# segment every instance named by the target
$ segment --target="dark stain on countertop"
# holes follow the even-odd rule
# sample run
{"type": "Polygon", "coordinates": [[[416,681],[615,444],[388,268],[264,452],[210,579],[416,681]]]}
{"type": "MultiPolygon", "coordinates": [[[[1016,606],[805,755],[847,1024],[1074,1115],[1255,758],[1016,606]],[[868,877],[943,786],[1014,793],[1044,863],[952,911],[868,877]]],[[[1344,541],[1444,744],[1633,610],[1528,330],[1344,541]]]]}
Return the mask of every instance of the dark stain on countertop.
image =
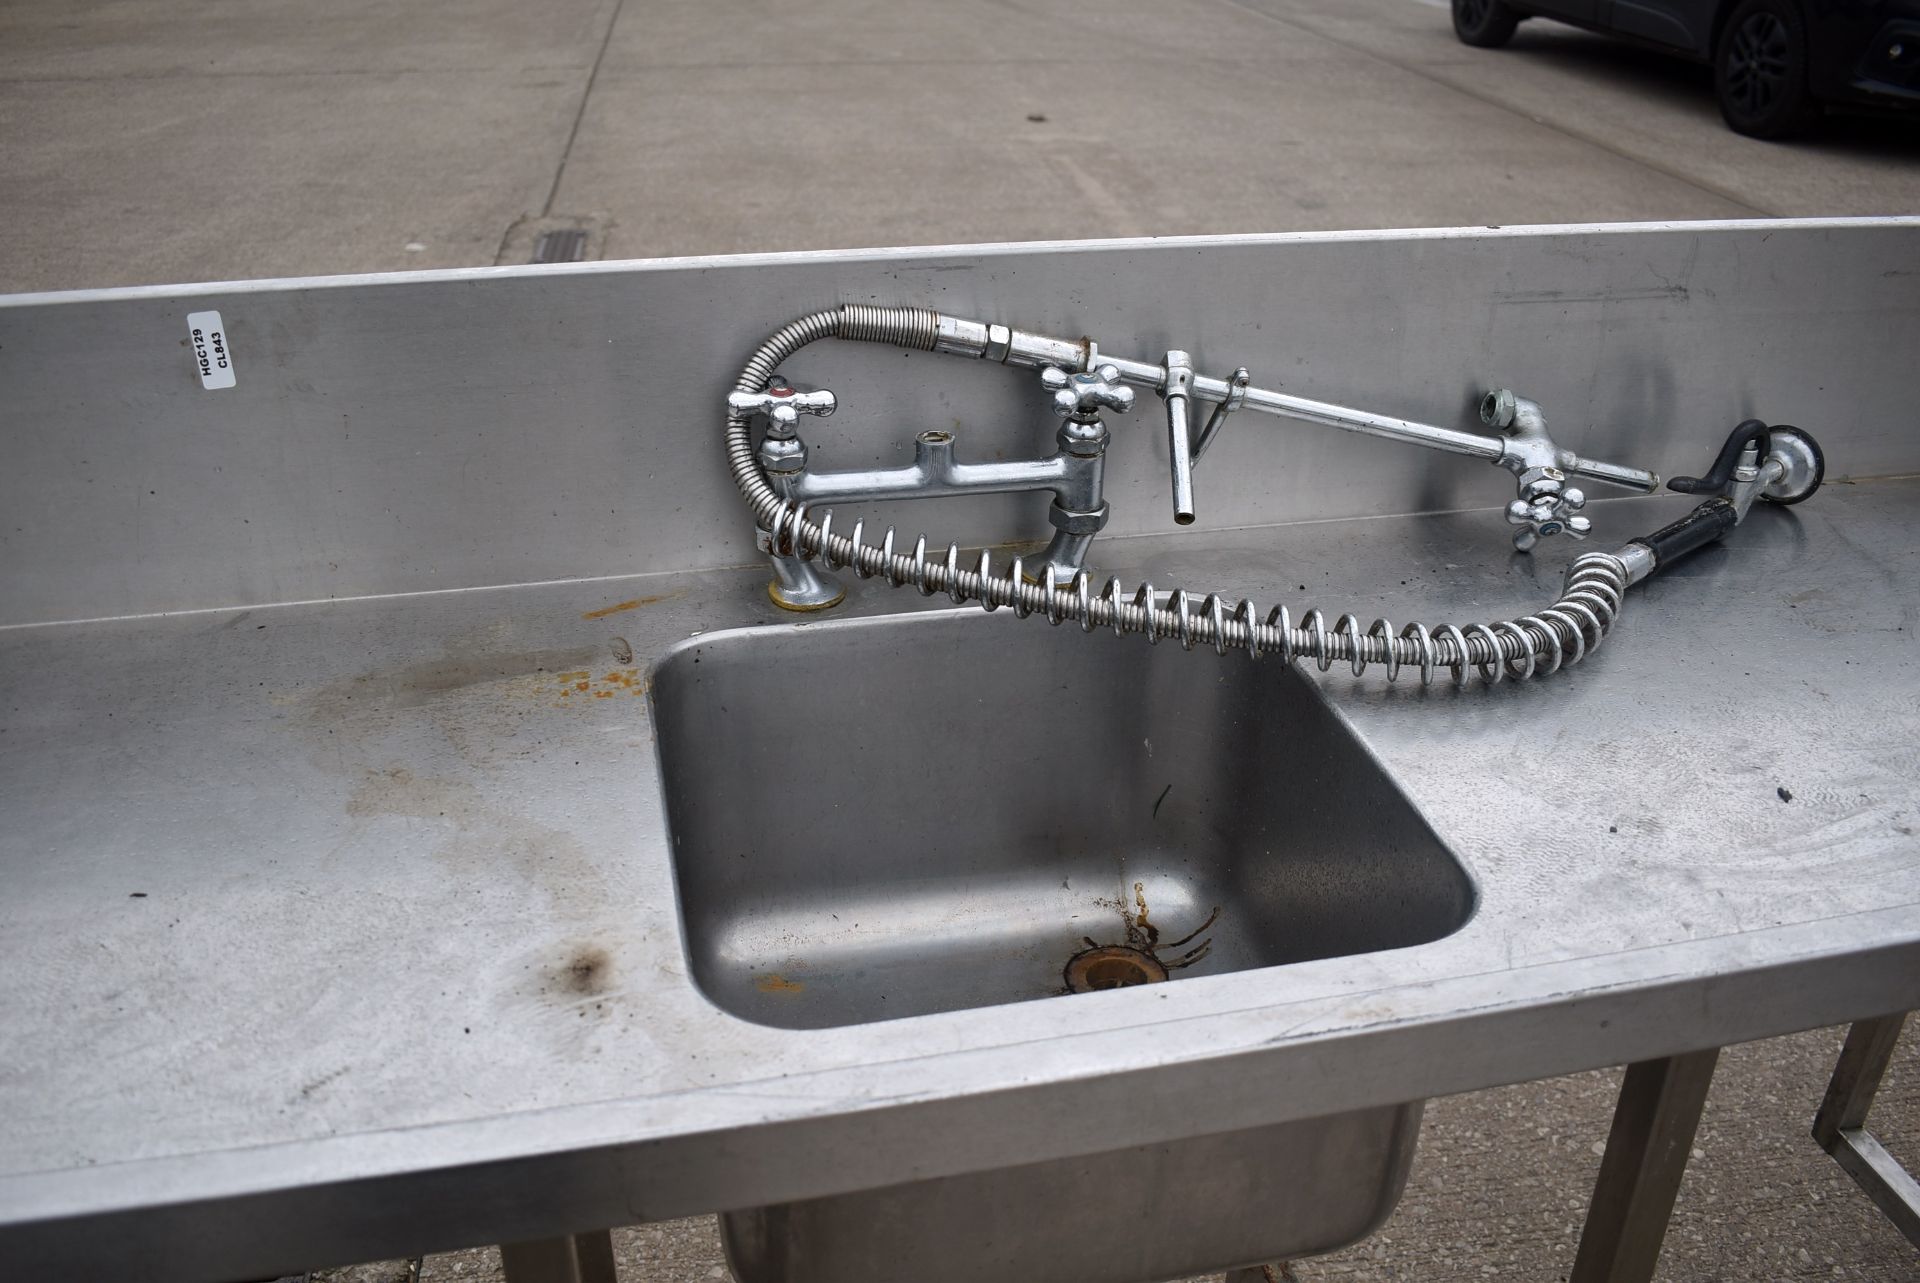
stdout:
{"type": "Polygon", "coordinates": [[[558,975],[562,987],[573,994],[592,995],[606,992],[611,986],[612,972],[612,958],[601,945],[583,944],[572,950],[558,975]]]}

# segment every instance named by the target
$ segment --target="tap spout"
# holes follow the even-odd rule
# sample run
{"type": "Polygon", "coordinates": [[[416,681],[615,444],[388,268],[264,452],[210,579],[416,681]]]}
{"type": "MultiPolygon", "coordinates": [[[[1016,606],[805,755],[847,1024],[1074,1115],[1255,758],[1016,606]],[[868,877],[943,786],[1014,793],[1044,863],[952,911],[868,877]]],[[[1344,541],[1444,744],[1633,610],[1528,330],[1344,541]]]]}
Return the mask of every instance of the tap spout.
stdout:
{"type": "Polygon", "coordinates": [[[1088,488],[1084,462],[1063,451],[1038,460],[965,463],[956,460],[953,433],[929,430],[915,437],[913,462],[900,467],[822,472],[803,471],[792,478],[791,498],[810,504],[831,501],[872,500],[1051,490],[1064,507],[1080,508],[1088,488]]]}

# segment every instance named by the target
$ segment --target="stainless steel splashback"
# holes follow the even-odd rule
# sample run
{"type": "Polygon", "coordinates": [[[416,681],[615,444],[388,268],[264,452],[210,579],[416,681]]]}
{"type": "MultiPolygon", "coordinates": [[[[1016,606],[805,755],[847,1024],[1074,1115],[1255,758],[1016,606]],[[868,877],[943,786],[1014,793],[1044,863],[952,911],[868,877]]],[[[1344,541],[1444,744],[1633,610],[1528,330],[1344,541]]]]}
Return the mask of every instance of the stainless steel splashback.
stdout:
{"type": "MultiPolygon", "coordinates": [[[[1698,471],[1733,422],[1750,415],[1808,426],[1826,444],[1832,479],[1920,470],[1912,365],[1920,347],[1920,218],[1288,235],[872,251],[481,270],[0,297],[0,624],[732,565],[752,558],[750,527],[721,460],[722,397],[750,347],[794,314],[844,301],[920,304],[1033,329],[1094,336],[1108,352],[1151,359],[1180,346],[1212,375],[1245,363],[1266,387],[1475,429],[1474,400],[1487,385],[1511,385],[1545,405],[1556,437],[1575,450],[1670,471],[1698,471]],[[188,315],[219,312],[234,386],[205,387],[188,315]]],[[[1200,524],[1211,527],[1501,504],[1512,488],[1486,464],[1241,414],[1197,470],[1200,524]]],[[[1048,440],[1054,426],[1033,374],[939,355],[825,343],[797,358],[788,376],[839,393],[841,413],[804,426],[820,467],[904,460],[919,428],[956,430],[961,458],[988,458],[1048,440]]],[[[1164,432],[1152,402],[1119,421],[1109,463],[1110,535],[1169,530],[1164,432]]],[[[914,505],[873,515],[964,544],[1045,537],[1044,505],[1001,497],[914,505]]],[[[1599,539],[1633,534],[1598,511],[1599,539]]]]}

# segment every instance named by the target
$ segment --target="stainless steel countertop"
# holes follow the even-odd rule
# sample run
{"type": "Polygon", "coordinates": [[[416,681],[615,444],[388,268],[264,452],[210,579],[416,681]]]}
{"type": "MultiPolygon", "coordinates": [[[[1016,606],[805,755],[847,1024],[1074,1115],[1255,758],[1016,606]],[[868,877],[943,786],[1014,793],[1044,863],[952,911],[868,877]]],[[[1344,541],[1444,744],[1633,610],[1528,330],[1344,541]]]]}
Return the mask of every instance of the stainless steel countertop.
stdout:
{"type": "MultiPolygon", "coordinates": [[[[232,1273],[652,1219],[1185,1136],[1515,1081],[1920,1006],[1920,480],[1831,485],[1803,507],[1759,510],[1729,541],[1641,588],[1600,653],[1555,678],[1460,691],[1330,673],[1318,679],[1480,880],[1482,907],[1456,936],[1414,949],[826,1031],[759,1028],[724,1014],[691,987],[679,942],[644,676],[651,661],[698,630],[795,624],[765,600],[763,568],[506,587],[0,629],[0,953],[0,1266],[232,1273]]],[[[1552,599],[1569,549],[1509,557],[1499,511],[1101,540],[1102,571],[1396,620],[1463,621],[1526,613],[1552,599]]],[[[1601,548],[1665,522],[1687,505],[1674,497],[1598,504],[1601,548]]],[[[856,584],[846,616],[931,609],[918,595],[856,584]]]]}

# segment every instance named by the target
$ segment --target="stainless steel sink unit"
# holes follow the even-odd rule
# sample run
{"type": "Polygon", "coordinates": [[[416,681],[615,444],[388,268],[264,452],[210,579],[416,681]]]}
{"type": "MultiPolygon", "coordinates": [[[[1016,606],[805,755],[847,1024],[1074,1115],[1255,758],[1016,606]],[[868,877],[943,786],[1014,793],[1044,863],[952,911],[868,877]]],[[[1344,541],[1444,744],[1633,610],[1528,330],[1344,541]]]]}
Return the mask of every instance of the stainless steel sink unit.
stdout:
{"type": "Polygon", "coordinates": [[[956,611],[891,620],[743,630],[699,637],[675,650],[653,674],[657,738],[681,911],[694,979],[716,1004],[745,1020],[811,1030],[1063,995],[1069,961],[1093,947],[1137,949],[1181,978],[1431,943],[1465,925],[1476,900],[1471,878],[1314,684],[1289,667],[1228,662],[1017,624],[1006,616],[956,611]]]}
{"type": "MultiPolygon", "coordinates": [[[[1715,1046],[1920,1007],[1919,710],[1919,484],[1910,377],[1884,354],[1920,347],[1920,279],[1885,269],[1920,257],[1920,219],[1167,239],[508,269],[0,298],[0,732],[0,1141],[0,1277],[257,1278],[493,1242],[568,1267],[611,1256],[605,1227],[719,1212],[748,1278],[935,1279],[950,1259],[989,1279],[1145,1277],[1328,1245],[1365,1230],[1394,1199],[1417,1099],[1633,1062],[1588,1243],[1636,1242],[1614,1283],[1646,1280],[1715,1046]],[[1151,648],[1130,597],[1081,637],[1077,585],[989,590],[999,612],[853,583],[833,618],[779,610],[735,479],[715,463],[723,358],[834,300],[1012,320],[1150,359],[1100,461],[1108,517],[1086,560],[1126,584],[1232,586],[1264,604],[1351,583],[1378,604],[1347,626],[1379,665],[1372,617],[1482,619],[1553,591],[1547,557],[1509,557],[1484,465],[1258,418],[1255,391],[1298,388],[1463,430],[1483,389],[1511,378],[1551,407],[1565,448],[1673,474],[1702,466],[1700,443],[1668,429],[1763,409],[1818,431],[1841,484],[1641,582],[1603,649],[1554,682],[1421,689],[1416,634],[1396,685],[1352,676],[1337,615],[1323,621],[1331,669],[1275,662],[1312,624],[1250,634],[1266,657],[1215,656],[1206,600],[1158,596],[1151,648]],[[1170,534],[1167,441],[1205,442],[1213,382],[1243,362],[1257,374],[1194,476],[1202,522],[1170,534]],[[219,311],[237,382],[203,387],[186,317],[219,311]],[[966,1244],[945,1237],[935,1208],[978,1212],[966,1244]]],[[[996,363],[980,357],[836,339],[781,358],[788,387],[841,392],[838,414],[806,417],[807,475],[825,489],[939,481],[939,504],[843,498],[821,569],[918,579],[916,520],[969,551],[991,546],[995,581],[1061,530],[1039,492],[1001,493],[998,464],[1045,464],[1061,438],[1033,376],[996,363]]],[[[1708,515],[1654,541],[1675,556],[1811,459],[1771,429],[1735,439],[1692,495],[1627,499],[1592,514],[1601,530],[1652,529],[1708,499],[1708,515]]],[[[1071,526],[1089,509],[1034,466],[1071,526]]]]}
{"type": "MultiPolygon", "coordinates": [[[[1100,1001],[1068,993],[1421,945],[1460,929],[1475,908],[1474,882],[1343,719],[1297,669],[1189,657],[957,610],[894,620],[724,632],[683,644],[652,677],[658,745],[683,923],[695,981],[723,1009],[761,1024],[810,1030],[1031,1000],[1100,1001]]],[[[1366,1234],[1392,1210],[1410,1163],[1421,1107],[1415,1103],[729,1214],[722,1223],[736,1271],[744,1283],[839,1283],[896,1278],[902,1258],[924,1279],[1041,1278],[1067,1283],[1131,1283],[1333,1249],[1366,1234]]]]}

